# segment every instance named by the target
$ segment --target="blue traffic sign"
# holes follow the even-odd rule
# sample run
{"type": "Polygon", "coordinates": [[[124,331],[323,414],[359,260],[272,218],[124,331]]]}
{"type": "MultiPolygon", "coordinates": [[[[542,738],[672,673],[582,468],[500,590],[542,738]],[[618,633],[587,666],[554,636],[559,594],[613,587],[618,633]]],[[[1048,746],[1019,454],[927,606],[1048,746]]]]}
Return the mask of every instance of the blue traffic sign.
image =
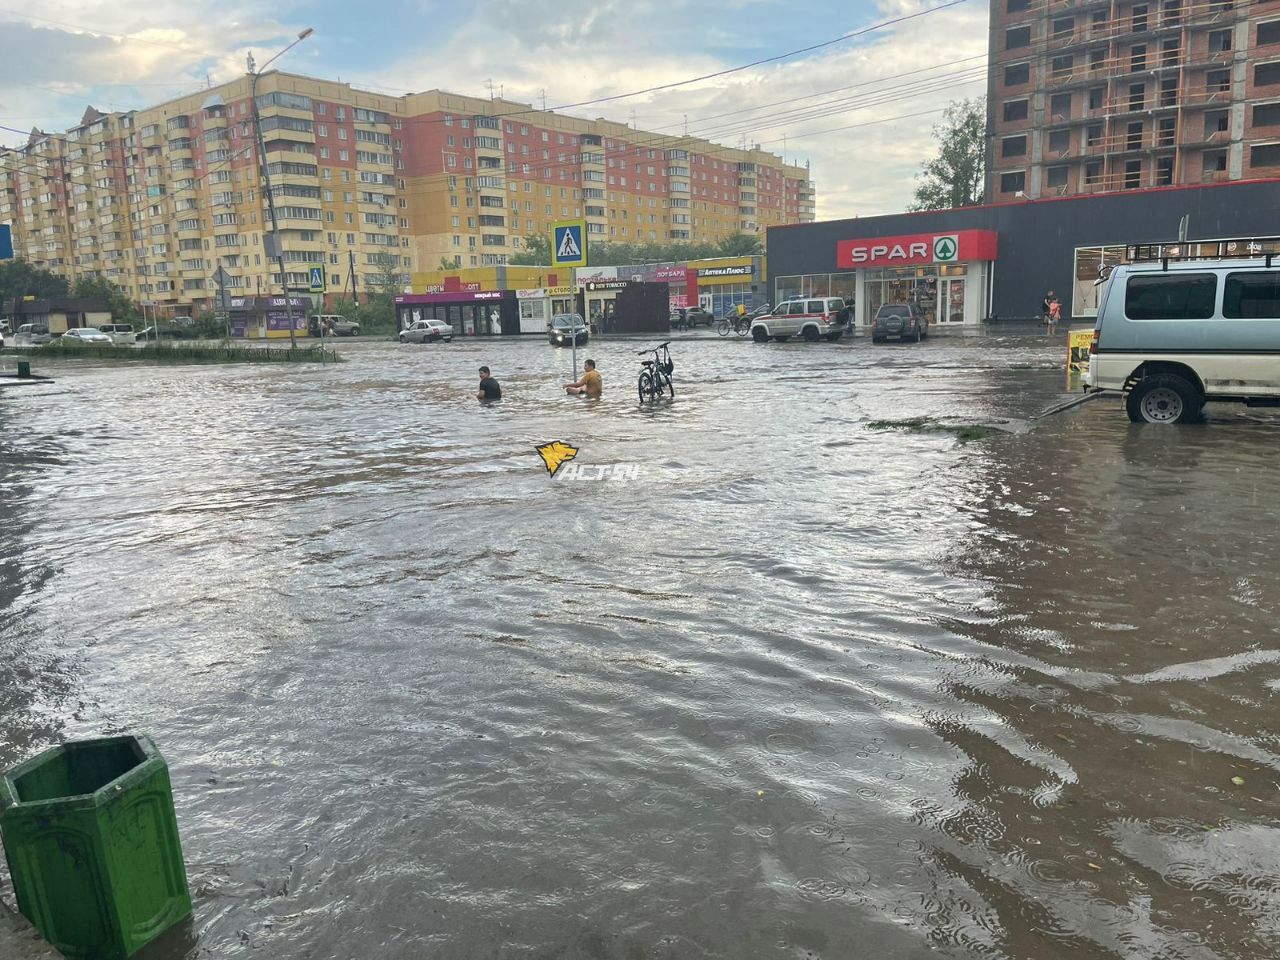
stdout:
{"type": "Polygon", "coordinates": [[[12,259],[14,255],[12,241],[11,228],[9,224],[0,224],[0,260],[12,259]]]}
{"type": "Polygon", "coordinates": [[[583,267],[587,265],[586,224],[584,220],[562,221],[553,225],[552,266],[563,267],[583,267]]]}

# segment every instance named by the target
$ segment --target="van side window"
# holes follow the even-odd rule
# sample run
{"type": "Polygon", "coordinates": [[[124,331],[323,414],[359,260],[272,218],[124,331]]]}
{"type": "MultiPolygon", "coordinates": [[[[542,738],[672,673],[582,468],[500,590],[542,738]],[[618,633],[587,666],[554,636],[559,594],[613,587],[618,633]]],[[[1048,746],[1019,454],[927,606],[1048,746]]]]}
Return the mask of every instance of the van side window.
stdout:
{"type": "Polygon", "coordinates": [[[796,301],[790,304],[789,315],[793,316],[802,315],[805,313],[805,305],[804,301],[796,301]]]}
{"type": "Polygon", "coordinates": [[[1280,319],[1280,271],[1231,273],[1225,277],[1224,287],[1223,317],[1231,319],[1250,319],[1259,318],[1280,319]]]}
{"type": "Polygon", "coordinates": [[[1178,320],[1209,319],[1214,316],[1216,289],[1216,276],[1212,274],[1177,274],[1179,275],[1137,276],[1129,278],[1126,290],[1125,313],[1131,320],[1178,320]]]}
{"type": "Polygon", "coordinates": [[[809,301],[807,305],[807,312],[809,313],[818,314],[824,312],[825,307],[823,301],[809,301]]]}

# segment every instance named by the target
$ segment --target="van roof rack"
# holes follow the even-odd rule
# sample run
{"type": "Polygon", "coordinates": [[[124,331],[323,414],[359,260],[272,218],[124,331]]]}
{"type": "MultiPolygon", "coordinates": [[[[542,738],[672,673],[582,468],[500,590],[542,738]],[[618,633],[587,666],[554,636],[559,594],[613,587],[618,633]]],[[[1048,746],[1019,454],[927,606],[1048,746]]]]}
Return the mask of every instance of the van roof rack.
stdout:
{"type": "Polygon", "coordinates": [[[1208,241],[1162,242],[1130,244],[1126,248],[1126,261],[1130,263],[1147,263],[1160,262],[1166,271],[1170,262],[1187,262],[1230,259],[1264,259],[1267,267],[1271,267],[1273,257],[1280,255],[1280,237],[1256,237],[1208,241]]]}

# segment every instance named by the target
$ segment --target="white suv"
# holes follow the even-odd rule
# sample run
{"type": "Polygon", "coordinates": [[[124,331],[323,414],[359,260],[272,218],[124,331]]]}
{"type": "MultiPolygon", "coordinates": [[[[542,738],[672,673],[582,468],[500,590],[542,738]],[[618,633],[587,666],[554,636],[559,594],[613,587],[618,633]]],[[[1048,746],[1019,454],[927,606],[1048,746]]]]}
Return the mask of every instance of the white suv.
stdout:
{"type": "Polygon", "coordinates": [[[784,342],[793,336],[800,336],[811,342],[823,338],[833,342],[839,339],[844,330],[843,312],[847,306],[842,299],[834,297],[820,298],[799,298],[787,300],[781,303],[771,312],[754,320],[751,327],[751,335],[756,342],[766,342],[771,339],[784,342]]]}

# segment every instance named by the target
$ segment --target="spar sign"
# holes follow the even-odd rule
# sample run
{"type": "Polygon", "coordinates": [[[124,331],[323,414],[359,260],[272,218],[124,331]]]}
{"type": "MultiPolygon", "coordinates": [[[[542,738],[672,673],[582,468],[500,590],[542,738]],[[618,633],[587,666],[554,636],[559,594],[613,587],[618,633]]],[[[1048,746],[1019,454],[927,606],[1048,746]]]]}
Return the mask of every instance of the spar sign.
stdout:
{"type": "Polygon", "coordinates": [[[869,238],[839,241],[837,245],[837,266],[842,268],[897,266],[914,266],[982,261],[995,261],[997,252],[997,235],[995,231],[969,230],[943,234],[925,234],[869,238]]]}

